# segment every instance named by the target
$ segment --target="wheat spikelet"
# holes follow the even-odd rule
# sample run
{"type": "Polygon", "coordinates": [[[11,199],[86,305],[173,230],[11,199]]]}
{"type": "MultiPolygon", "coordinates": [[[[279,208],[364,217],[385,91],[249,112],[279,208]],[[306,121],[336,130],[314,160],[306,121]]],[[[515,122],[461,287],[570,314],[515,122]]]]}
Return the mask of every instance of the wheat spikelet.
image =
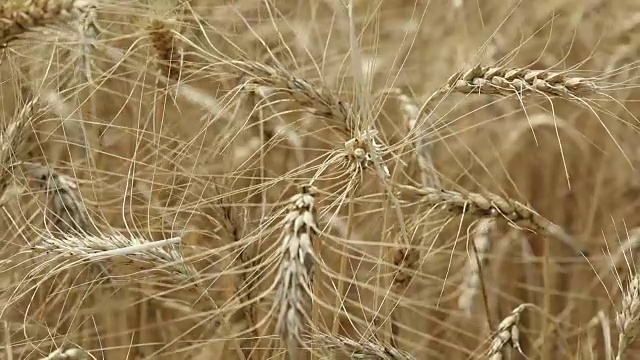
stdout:
{"type": "Polygon", "coordinates": [[[55,24],[77,17],[92,3],[91,0],[29,0],[21,4],[17,4],[13,2],[7,2],[0,7],[0,44],[7,45],[12,41],[17,39],[19,35],[24,34],[34,28],[55,24]]]}
{"type": "Polygon", "coordinates": [[[375,360],[414,360],[415,358],[405,351],[397,349],[390,345],[362,339],[357,341],[340,335],[317,332],[310,336],[315,345],[322,347],[328,350],[338,351],[346,355],[350,356],[350,359],[375,360]]]}
{"type": "Polygon", "coordinates": [[[478,291],[481,284],[481,267],[486,263],[486,255],[490,247],[490,238],[495,228],[495,223],[493,219],[481,219],[478,224],[475,230],[475,235],[473,239],[475,252],[475,256],[469,259],[466,265],[464,279],[460,286],[461,293],[458,299],[458,305],[460,309],[464,311],[467,316],[470,316],[474,299],[478,291]]]}
{"type": "Polygon", "coordinates": [[[272,91],[285,93],[290,96],[293,101],[306,108],[314,115],[336,120],[341,122],[347,133],[351,133],[354,129],[354,119],[350,105],[340,100],[326,89],[316,87],[306,80],[292,75],[285,69],[256,62],[246,62],[234,61],[230,63],[239,68],[235,70],[244,78],[246,90],[259,92],[272,91]],[[260,87],[266,87],[270,89],[260,89],[260,87]]]}
{"type": "Polygon", "coordinates": [[[301,191],[289,200],[289,212],[283,221],[284,233],[282,246],[283,258],[278,279],[278,287],[276,299],[279,305],[278,326],[278,332],[282,337],[292,358],[295,358],[296,350],[302,343],[301,332],[304,325],[309,321],[308,310],[308,305],[310,301],[311,283],[313,279],[314,257],[312,240],[320,232],[316,224],[315,194],[316,189],[310,186],[302,186],[301,191]]]}
{"type": "Polygon", "coordinates": [[[167,28],[164,22],[156,19],[152,19],[148,27],[149,33],[149,37],[156,54],[160,70],[163,75],[173,80],[177,80],[180,78],[182,58],[182,50],[179,48],[177,40],[171,30],[167,28]]]}
{"type": "Polygon", "coordinates": [[[640,277],[636,274],[632,279],[623,295],[622,302],[622,310],[617,314],[616,323],[619,333],[618,346],[618,350],[616,360],[620,360],[625,359],[629,345],[633,342],[640,328],[640,277]]]}
{"type": "Polygon", "coordinates": [[[86,352],[86,351],[76,348],[71,348],[63,351],[61,348],[40,359],[41,360],[87,360],[90,358],[86,352]]]}
{"type": "Polygon", "coordinates": [[[469,94],[473,93],[508,96],[514,94],[522,95],[539,94],[554,97],[576,98],[598,92],[598,86],[591,80],[584,78],[568,76],[566,72],[557,72],[542,70],[531,70],[522,68],[490,67],[478,65],[472,69],[452,75],[449,79],[446,86],[442,91],[447,92],[452,91],[469,94]]]}
{"type": "Polygon", "coordinates": [[[529,304],[522,304],[517,307],[505,318],[499,324],[490,346],[489,352],[487,356],[489,360],[501,360],[504,358],[503,353],[507,347],[512,347],[522,354],[524,357],[519,341],[519,330],[518,328],[520,317],[522,313],[529,304]]]}
{"type": "Polygon", "coordinates": [[[560,227],[537,213],[518,201],[489,193],[484,194],[469,192],[463,193],[449,190],[430,188],[417,188],[405,185],[395,185],[398,189],[421,197],[420,203],[432,206],[439,206],[446,210],[459,214],[467,214],[481,217],[496,218],[501,217],[519,226],[541,233],[545,236],[549,236],[561,241],[582,255],[588,256],[588,252],[579,246],[575,239],[560,227]]]}

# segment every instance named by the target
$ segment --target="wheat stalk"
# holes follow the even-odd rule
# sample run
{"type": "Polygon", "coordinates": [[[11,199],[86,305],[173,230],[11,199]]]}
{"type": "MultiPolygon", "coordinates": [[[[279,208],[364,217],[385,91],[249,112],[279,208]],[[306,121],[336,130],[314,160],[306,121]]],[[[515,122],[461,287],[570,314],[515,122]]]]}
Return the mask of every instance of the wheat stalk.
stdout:
{"type": "Polygon", "coordinates": [[[489,352],[487,356],[489,360],[501,360],[504,358],[503,353],[507,347],[515,348],[519,353],[526,357],[521,349],[519,341],[519,331],[518,327],[521,315],[528,305],[529,304],[522,304],[517,307],[505,318],[499,324],[490,346],[489,352]]]}
{"type": "Polygon", "coordinates": [[[336,334],[330,334],[321,332],[317,332],[310,336],[315,344],[328,350],[338,351],[350,357],[350,359],[373,360],[414,360],[415,358],[408,353],[387,344],[380,343],[362,339],[358,341],[336,334]]]}
{"type": "Polygon", "coordinates": [[[622,310],[617,314],[616,323],[619,333],[618,346],[618,350],[616,360],[621,360],[625,358],[630,344],[633,342],[640,328],[640,277],[637,273],[632,279],[623,295],[622,302],[622,310]]]}
{"type": "Polygon", "coordinates": [[[577,98],[598,92],[599,88],[592,80],[580,77],[571,77],[565,72],[558,72],[543,70],[532,70],[523,68],[491,67],[479,65],[471,69],[453,74],[441,92],[448,92],[453,91],[468,94],[476,93],[481,94],[508,96],[514,94],[521,96],[533,94],[539,94],[551,97],[577,98]]]}
{"type": "Polygon", "coordinates": [[[549,236],[561,241],[583,256],[588,256],[588,252],[579,246],[575,239],[560,227],[518,201],[489,193],[484,194],[469,192],[460,192],[426,187],[419,189],[409,185],[394,185],[402,192],[420,196],[420,203],[432,206],[439,206],[443,209],[458,214],[465,214],[472,215],[482,218],[503,218],[514,224],[539,233],[545,236],[549,236]]]}
{"type": "Polygon", "coordinates": [[[92,5],[92,0],[29,0],[21,4],[17,4],[14,2],[7,2],[0,7],[0,44],[6,46],[11,42],[17,39],[20,35],[32,30],[33,28],[56,24],[79,16],[84,12],[86,8],[92,5]]]}
{"type": "Polygon", "coordinates": [[[304,325],[309,322],[308,307],[311,300],[311,284],[313,279],[314,257],[312,239],[320,233],[316,223],[315,194],[317,190],[310,186],[306,185],[301,187],[300,192],[292,197],[289,202],[289,212],[283,221],[284,233],[281,249],[283,257],[278,278],[278,288],[276,298],[279,306],[278,325],[278,332],[282,337],[292,358],[294,359],[298,345],[304,344],[301,337],[301,331],[304,325]]]}

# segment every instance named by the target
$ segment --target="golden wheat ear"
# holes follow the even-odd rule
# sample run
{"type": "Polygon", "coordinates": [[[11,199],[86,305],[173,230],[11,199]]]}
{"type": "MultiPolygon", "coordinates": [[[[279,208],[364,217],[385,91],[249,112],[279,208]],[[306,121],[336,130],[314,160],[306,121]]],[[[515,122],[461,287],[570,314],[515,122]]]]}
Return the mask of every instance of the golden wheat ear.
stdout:
{"type": "Polygon", "coordinates": [[[634,340],[640,330],[640,277],[637,273],[632,279],[623,294],[622,303],[622,308],[616,318],[616,323],[619,334],[618,349],[616,360],[625,360],[629,350],[629,347],[634,340]]]}
{"type": "Polygon", "coordinates": [[[81,16],[87,8],[91,7],[95,3],[91,0],[28,0],[21,3],[10,1],[4,3],[0,8],[0,44],[6,46],[11,42],[17,40],[19,36],[40,27],[63,23],[70,19],[77,18],[81,16]]]}
{"type": "Polygon", "coordinates": [[[289,352],[292,356],[297,353],[298,349],[306,347],[302,338],[302,330],[308,324],[310,317],[307,312],[308,306],[311,300],[311,287],[315,258],[312,241],[320,232],[316,223],[315,195],[317,191],[314,187],[305,185],[300,187],[300,192],[292,197],[289,202],[288,213],[283,221],[284,231],[283,243],[281,248],[283,258],[280,269],[278,293],[276,297],[279,303],[280,309],[278,319],[278,330],[286,344],[289,352]]]}

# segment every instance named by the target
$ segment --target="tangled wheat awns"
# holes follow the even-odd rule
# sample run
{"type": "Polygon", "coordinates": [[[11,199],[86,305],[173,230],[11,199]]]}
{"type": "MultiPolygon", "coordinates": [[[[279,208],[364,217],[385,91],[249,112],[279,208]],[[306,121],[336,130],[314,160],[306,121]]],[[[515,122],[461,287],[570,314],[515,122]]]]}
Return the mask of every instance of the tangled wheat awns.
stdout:
{"type": "Polygon", "coordinates": [[[506,6],[502,0],[440,2],[379,0],[369,1],[131,0],[9,0],[0,5],[1,180],[0,309],[2,356],[11,359],[161,359],[174,360],[333,359],[498,359],[512,355],[543,360],[633,358],[637,352],[637,234],[626,230],[640,227],[637,216],[638,114],[637,1],[520,1],[506,6]]]}

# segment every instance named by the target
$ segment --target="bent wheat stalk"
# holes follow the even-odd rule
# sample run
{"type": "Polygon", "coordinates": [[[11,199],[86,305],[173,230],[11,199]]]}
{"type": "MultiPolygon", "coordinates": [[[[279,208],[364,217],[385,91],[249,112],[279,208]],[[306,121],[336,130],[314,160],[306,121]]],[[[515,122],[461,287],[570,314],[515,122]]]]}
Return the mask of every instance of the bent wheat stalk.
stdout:
{"type": "Polygon", "coordinates": [[[306,185],[301,187],[300,192],[291,198],[289,204],[289,212],[283,222],[285,232],[281,249],[283,257],[278,278],[278,288],[276,298],[279,306],[277,331],[285,342],[291,358],[296,359],[297,352],[300,347],[304,347],[301,335],[302,328],[309,322],[308,310],[311,299],[311,285],[313,277],[314,259],[312,240],[320,232],[316,223],[315,195],[316,189],[310,186],[306,185]]]}
{"type": "Polygon", "coordinates": [[[575,239],[560,227],[523,204],[515,200],[489,193],[484,194],[469,192],[464,193],[455,191],[425,187],[421,189],[406,185],[394,184],[398,190],[407,194],[420,197],[419,203],[432,206],[438,206],[457,214],[465,214],[472,215],[482,218],[504,218],[514,224],[556,239],[561,241],[583,256],[588,256],[588,251],[579,246],[575,239]]]}

